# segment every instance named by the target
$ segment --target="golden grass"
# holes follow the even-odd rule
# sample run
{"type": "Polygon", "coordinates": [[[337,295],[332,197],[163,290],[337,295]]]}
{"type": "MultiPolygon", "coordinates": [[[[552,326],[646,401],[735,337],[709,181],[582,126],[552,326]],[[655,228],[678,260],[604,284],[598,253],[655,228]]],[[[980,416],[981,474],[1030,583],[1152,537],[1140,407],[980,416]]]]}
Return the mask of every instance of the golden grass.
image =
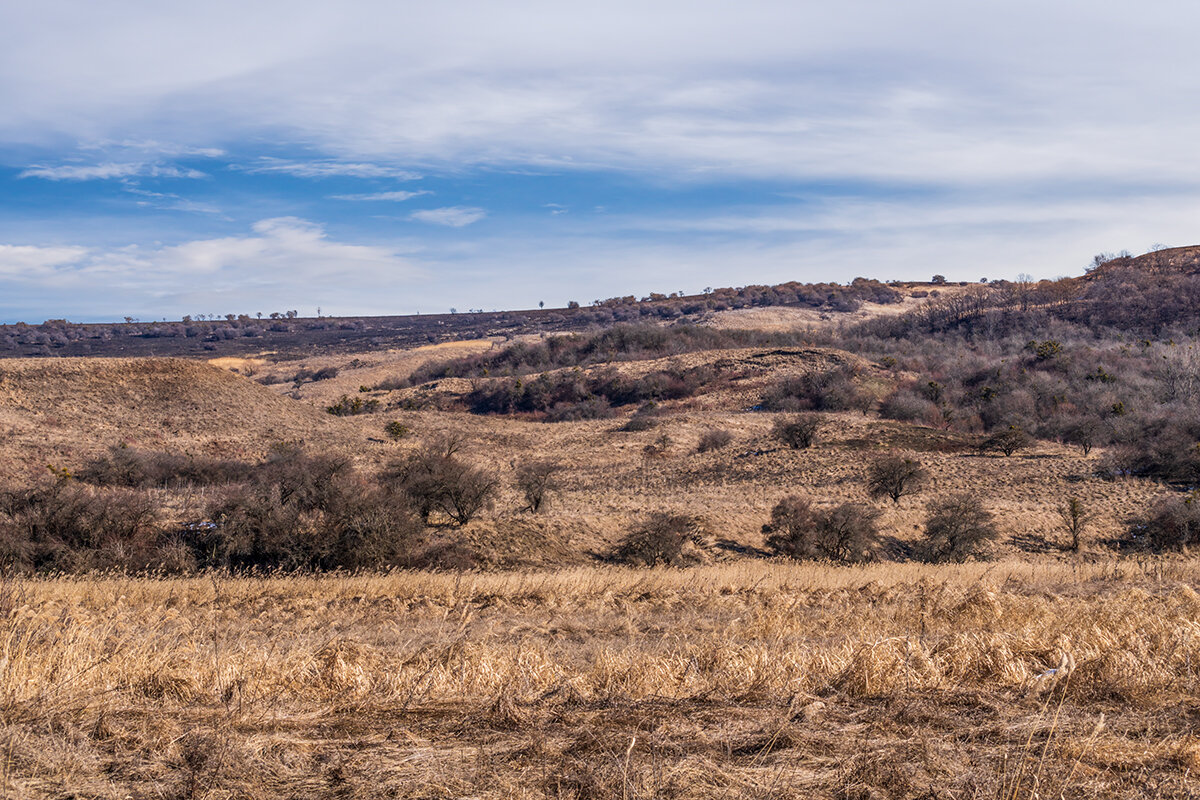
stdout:
{"type": "Polygon", "coordinates": [[[1194,721],[1200,652],[1200,564],[1181,560],[1072,564],[1011,561],[951,566],[880,564],[850,568],[746,561],[685,570],[577,569],[533,572],[152,580],[116,577],[9,581],[0,600],[0,784],[8,796],[161,797],[1141,797],[1153,785],[1162,797],[1185,794],[1200,756],[1194,721]]]}

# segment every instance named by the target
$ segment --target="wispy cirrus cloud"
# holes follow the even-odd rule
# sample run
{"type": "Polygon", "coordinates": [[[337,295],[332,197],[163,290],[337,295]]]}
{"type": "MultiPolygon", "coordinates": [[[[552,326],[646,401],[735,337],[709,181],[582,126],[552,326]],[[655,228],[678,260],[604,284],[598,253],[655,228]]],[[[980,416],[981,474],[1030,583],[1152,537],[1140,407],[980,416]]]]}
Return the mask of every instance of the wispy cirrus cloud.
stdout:
{"type": "Polygon", "coordinates": [[[259,162],[248,165],[238,165],[233,168],[252,174],[288,174],[296,177],[317,179],[339,177],[366,178],[388,178],[396,180],[418,180],[420,175],[411,171],[377,163],[336,161],[332,160],[289,160],[273,158],[263,158],[259,162]]]}
{"type": "Polygon", "coordinates": [[[416,211],[409,215],[410,220],[451,227],[464,227],[480,220],[487,216],[487,211],[481,208],[471,207],[454,206],[416,211]]]}
{"type": "Polygon", "coordinates": [[[166,164],[139,162],[109,163],[86,165],[71,164],[55,166],[35,165],[24,169],[17,177],[22,178],[37,178],[54,181],[80,181],[125,179],[141,177],[158,178],[179,178],[196,179],[208,177],[206,173],[190,168],[166,164]]]}
{"type": "Polygon", "coordinates": [[[431,194],[428,190],[419,190],[417,191],[392,191],[369,193],[331,195],[330,199],[349,201],[372,202],[402,202],[419,196],[431,194]]]}

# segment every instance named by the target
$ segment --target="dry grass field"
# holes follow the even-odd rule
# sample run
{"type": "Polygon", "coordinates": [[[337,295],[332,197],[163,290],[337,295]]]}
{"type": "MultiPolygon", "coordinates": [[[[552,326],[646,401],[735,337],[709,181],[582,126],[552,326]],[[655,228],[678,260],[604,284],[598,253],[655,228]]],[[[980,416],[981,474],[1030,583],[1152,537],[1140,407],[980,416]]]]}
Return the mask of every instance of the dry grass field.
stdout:
{"type": "Polygon", "coordinates": [[[1185,559],[1082,564],[1005,561],[954,566],[883,564],[846,568],[747,561],[685,570],[572,569],[540,572],[160,580],[123,578],[16,580],[5,583],[0,611],[0,788],[6,797],[141,798],[1005,798],[1188,797],[1197,788],[1200,648],[1200,567],[1185,559]]]}

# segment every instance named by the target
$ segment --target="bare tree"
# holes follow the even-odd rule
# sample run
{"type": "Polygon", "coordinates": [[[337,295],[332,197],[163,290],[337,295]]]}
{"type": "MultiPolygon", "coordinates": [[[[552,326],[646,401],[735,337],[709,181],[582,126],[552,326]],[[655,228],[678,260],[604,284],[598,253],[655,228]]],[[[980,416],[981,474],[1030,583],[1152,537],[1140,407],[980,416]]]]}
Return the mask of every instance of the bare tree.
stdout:
{"type": "Polygon", "coordinates": [[[1028,448],[1032,443],[1031,437],[1022,429],[1014,425],[1010,425],[1007,429],[999,431],[985,439],[980,445],[980,450],[999,450],[1007,457],[1019,450],[1028,448]]]}
{"type": "Polygon", "coordinates": [[[898,504],[901,497],[915,493],[927,476],[927,472],[917,459],[898,454],[891,454],[875,460],[868,470],[868,491],[871,497],[875,498],[887,496],[891,498],[894,504],[898,504]]]}
{"type": "Polygon", "coordinates": [[[962,561],[971,556],[980,554],[985,546],[999,537],[993,514],[983,507],[981,498],[971,493],[960,493],[933,501],[928,507],[924,526],[930,560],[939,561],[951,560],[962,561]]]}
{"type": "Polygon", "coordinates": [[[526,504],[523,509],[536,514],[548,506],[549,494],[560,488],[556,476],[561,469],[560,464],[547,460],[525,462],[516,466],[516,475],[517,487],[523,494],[526,504]]]}

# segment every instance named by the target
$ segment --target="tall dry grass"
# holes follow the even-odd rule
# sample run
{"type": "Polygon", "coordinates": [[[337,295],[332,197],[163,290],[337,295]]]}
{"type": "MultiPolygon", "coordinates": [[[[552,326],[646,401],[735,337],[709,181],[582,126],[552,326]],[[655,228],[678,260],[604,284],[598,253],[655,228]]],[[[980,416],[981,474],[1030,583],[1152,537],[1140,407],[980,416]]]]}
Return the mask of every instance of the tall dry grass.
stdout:
{"type": "Polygon", "coordinates": [[[0,784],[8,796],[166,797],[702,797],[1135,796],[1148,782],[1182,792],[1200,758],[1194,726],[1200,650],[1200,564],[1173,560],[1074,565],[1009,562],[935,567],[892,563],[846,568],[748,563],[683,570],[576,569],[556,572],[237,578],[216,575],[186,580],[107,578],[8,581],[0,592],[0,784]]]}

